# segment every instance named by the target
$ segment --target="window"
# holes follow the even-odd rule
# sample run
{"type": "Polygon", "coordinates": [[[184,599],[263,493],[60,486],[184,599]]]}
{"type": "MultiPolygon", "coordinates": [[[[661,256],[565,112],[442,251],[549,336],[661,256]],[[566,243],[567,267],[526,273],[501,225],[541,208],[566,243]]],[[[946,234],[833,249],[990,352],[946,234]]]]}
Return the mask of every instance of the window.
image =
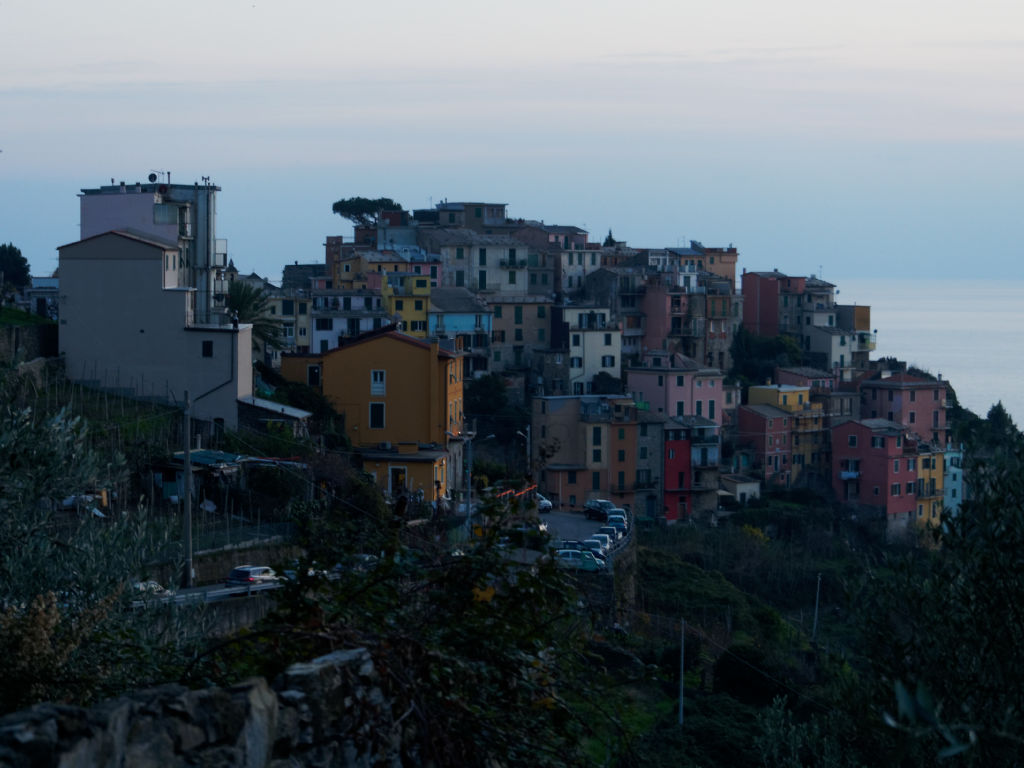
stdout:
{"type": "Polygon", "coordinates": [[[703,401],[699,400],[695,400],[695,414],[698,416],[702,416],[703,408],[703,401]]]}
{"type": "Polygon", "coordinates": [[[572,334],[572,346],[581,346],[581,338],[580,334],[572,334]]]}
{"type": "Polygon", "coordinates": [[[625,461],[625,451],[623,450],[618,450],[617,455],[617,459],[620,463],[625,461]]]}
{"type": "Polygon", "coordinates": [[[411,330],[414,332],[425,332],[427,328],[427,325],[426,321],[418,320],[420,321],[411,321],[411,330]]]}
{"type": "Polygon", "coordinates": [[[494,318],[498,319],[502,319],[502,305],[498,304],[494,306],[494,318]]]}
{"type": "Polygon", "coordinates": [[[609,347],[612,343],[612,334],[610,333],[605,333],[604,336],[604,345],[609,347]]]}
{"type": "Polygon", "coordinates": [[[648,448],[645,446],[641,446],[639,449],[639,459],[648,459],[648,448]]]}
{"type": "Polygon", "coordinates": [[[884,438],[879,436],[872,436],[871,441],[871,448],[884,448],[884,438]]]}
{"type": "Polygon", "coordinates": [[[213,340],[203,340],[202,343],[202,357],[213,357],[213,340]]]}
{"type": "Polygon", "coordinates": [[[601,441],[601,427],[597,426],[593,427],[592,434],[592,441],[594,445],[600,445],[601,441]]]}
{"type": "Polygon", "coordinates": [[[907,465],[907,471],[913,471],[914,468],[913,459],[908,459],[906,463],[907,465]]]}
{"type": "Polygon", "coordinates": [[[513,285],[516,283],[516,272],[511,270],[507,272],[508,276],[508,284],[513,285]]]}
{"type": "Polygon", "coordinates": [[[893,497],[899,497],[901,494],[901,487],[899,483],[892,483],[890,490],[890,495],[893,497]]]}
{"type": "Polygon", "coordinates": [[[514,341],[523,341],[523,328],[514,328],[514,341]]]}
{"type": "Polygon", "coordinates": [[[486,266],[487,260],[486,248],[480,248],[478,252],[479,258],[479,266],[486,266]]]}
{"type": "Polygon", "coordinates": [[[596,491],[600,491],[600,472],[594,471],[592,474],[592,490],[596,491]]]}
{"type": "Polygon", "coordinates": [[[916,400],[916,391],[912,390],[910,390],[909,394],[909,398],[910,402],[915,402],[916,400]]]}
{"type": "Polygon", "coordinates": [[[583,362],[582,357],[575,356],[570,358],[570,368],[583,368],[583,362]]]}
{"type": "Polygon", "coordinates": [[[386,372],[382,369],[371,370],[371,385],[370,392],[374,395],[381,395],[386,394],[386,372]]]}
{"type": "Polygon", "coordinates": [[[455,283],[456,287],[465,287],[465,274],[463,270],[457,270],[455,276],[455,283]]]}
{"type": "Polygon", "coordinates": [[[421,300],[415,300],[414,305],[415,310],[418,311],[422,311],[423,307],[423,301],[421,300]]]}
{"type": "Polygon", "coordinates": [[[282,301],[282,315],[294,315],[294,300],[287,299],[282,301]]]}
{"type": "Polygon", "coordinates": [[[304,315],[308,313],[307,302],[299,302],[299,314],[304,315]]]}
{"type": "Polygon", "coordinates": [[[537,318],[546,318],[546,307],[543,305],[537,305],[537,318]]]}
{"type": "Polygon", "coordinates": [[[384,429],[385,425],[385,404],[381,402],[371,402],[369,405],[369,429],[384,429]]]}
{"type": "Polygon", "coordinates": [[[307,330],[305,326],[303,326],[299,328],[299,336],[302,337],[306,337],[307,335],[307,330]]]}
{"type": "Polygon", "coordinates": [[[894,459],[893,462],[893,472],[895,473],[899,473],[900,469],[900,464],[899,459],[894,459]]]}
{"type": "Polygon", "coordinates": [[[874,486],[873,489],[873,495],[875,496],[879,496],[880,494],[880,490],[879,486],[874,486]]]}
{"type": "Polygon", "coordinates": [[[404,300],[399,299],[395,301],[395,307],[396,311],[400,311],[399,312],[404,310],[404,300]]]}
{"type": "Polygon", "coordinates": [[[567,483],[574,486],[577,482],[577,470],[569,470],[567,474],[567,483]]]}
{"type": "Polygon", "coordinates": [[[857,447],[857,436],[852,434],[848,436],[848,447],[857,447]]]}
{"type": "Polygon", "coordinates": [[[486,290],[486,270],[479,270],[478,275],[478,290],[486,290]]]}
{"type": "Polygon", "coordinates": [[[684,386],[685,378],[683,375],[677,375],[676,378],[676,385],[681,387],[684,386]]]}
{"type": "Polygon", "coordinates": [[[648,426],[645,422],[640,425],[640,436],[645,438],[648,434],[648,426]]]}
{"type": "Polygon", "coordinates": [[[605,356],[601,357],[601,367],[611,368],[615,366],[615,356],[605,356]]]}
{"type": "Polygon", "coordinates": [[[307,385],[311,387],[320,387],[320,379],[321,369],[319,365],[311,365],[307,367],[307,385]]]}
{"type": "Polygon", "coordinates": [[[522,305],[516,305],[514,308],[514,322],[517,324],[522,324],[523,320],[523,309],[522,305]]]}
{"type": "Polygon", "coordinates": [[[545,329],[540,327],[537,331],[537,341],[541,343],[545,341],[545,329]]]}
{"type": "Polygon", "coordinates": [[[516,248],[508,248],[508,259],[510,263],[514,263],[516,258],[516,248]]]}
{"type": "Polygon", "coordinates": [[[708,418],[712,420],[715,418],[715,400],[708,400],[708,418]]]}
{"type": "Polygon", "coordinates": [[[683,417],[685,414],[685,401],[676,401],[676,417],[683,417]]]}
{"type": "Polygon", "coordinates": [[[909,423],[913,425],[916,421],[916,414],[914,411],[910,411],[909,414],[909,423]]]}
{"type": "Polygon", "coordinates": [[[907,495],[913,495],[914,491],[914,483],[911,481],[906,483],[906,491],[907,495]]]}
{"type": "Polygon", "coordinates": [[[456,250],[456,259],[463,259],[464,257],[464,248],[462,247],[457,247],[456,250]]]}

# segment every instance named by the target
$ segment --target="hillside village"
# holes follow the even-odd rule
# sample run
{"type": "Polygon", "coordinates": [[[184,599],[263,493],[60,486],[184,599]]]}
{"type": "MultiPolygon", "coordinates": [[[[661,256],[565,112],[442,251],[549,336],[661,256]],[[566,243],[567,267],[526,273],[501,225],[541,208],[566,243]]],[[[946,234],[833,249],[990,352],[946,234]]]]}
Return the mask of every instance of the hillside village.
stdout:
{"type": "Polygon", "coordinates": [[[963,499],[962,451],[951,442],[947,413],[947,381],[909,373],[904,363],[870,360],[877,340],[868,306],[837,303],[838,287],[814,275],[794,275],[759,264],[741,267],[738,249],[691,242],[686,247],[640,247],[607,236],[598,241],[580,227],[509,217],[505,203],[443,201],[426,210],[364,208],[351,215],[353,235],[327,235],[322,259],[284,264],[280,281],[238,271],[215,222],[218,187],[211,183],[173,184],[168,178],[81,190],[81,240],[59,246],[59,278],[39,280],[25,294],[26,307],[59,316],[59,351],[69,378],[92,387],[182,406],[188,397],[198,428],[212,445],[221,431],[284,425],[295,434],[307,434],[309,412],[278,403],[254,362],[320,391],[342,417],[357,463],[391,500],[406,494],[452,510],[465,501],[474,437],[481,452],[489,435],[476,435],[464,401],[466,387],[486,376],[500,376],[528,417],[505,431],[519,470],[559,509],[580,509],[589,499],[606,498],[640,518],[666,524],[714,520],[767,489],[808,487],[828,492],[860,514],[885,520],[890,537],[912,536],[919,526],[935,525],[963,499]],[[280,330],[280,346],[254,341],[253,326],[230,316],[226,300],[233,282],[248,283],[267,297],[267,314],[280,330]],[[734,369],[737,336],[789,339],[790,359],[754,381],[734,369]]]}
{"type": "Polygon", "coordinates": [[[240,271],[216,225],[218,186],[172,184],[167,177],[81,190],[81,239],[60,246],[58,274],[32,280],[17,299],[40,323],[4,323],[1,461],[18,481],[0,485],[0,680],[0,761],[30,753],[47,767],[77,754],[154,755],[153,765],[192,764],[231,753],[230,765],[932,765],[936,757],[971,750],[987,765],[1019,752],[1020,728],[1001,714],[1021,711],[1015,618],[1024,590],[1016,576],[1024,526],[1021,435],[1000,405],[983,421],[959,406],[950,383],[893,359],[872,359],[877,339],[869,306],[837,303],[838,287],[821,278],[741,265],[736,247],[643,248],[567,226],[508,217],[506,203],[445,202],[409,212],[387,198],[338,200],[333,209],[355,225],[352,235],[326,236],[323,259],[284,264],[280,281],[240,271]]]}

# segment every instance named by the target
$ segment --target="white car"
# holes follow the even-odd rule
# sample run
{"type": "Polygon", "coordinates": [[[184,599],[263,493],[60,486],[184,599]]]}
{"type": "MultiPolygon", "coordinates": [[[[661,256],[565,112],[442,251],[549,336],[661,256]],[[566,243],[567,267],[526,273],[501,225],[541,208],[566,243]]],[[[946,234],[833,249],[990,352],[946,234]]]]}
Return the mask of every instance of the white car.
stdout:
{"type": "Polygon", "coordinates": [[[539,512],[550,512],[553,506],[551,501],[539,493],[536,496],[536,507],[539,512]]]}

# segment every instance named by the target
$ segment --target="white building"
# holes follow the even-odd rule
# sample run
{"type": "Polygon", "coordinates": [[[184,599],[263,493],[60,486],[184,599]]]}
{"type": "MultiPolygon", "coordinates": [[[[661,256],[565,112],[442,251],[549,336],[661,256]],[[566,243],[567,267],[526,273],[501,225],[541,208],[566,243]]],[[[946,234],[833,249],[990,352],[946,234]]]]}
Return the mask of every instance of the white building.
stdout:
{"type": "Polygon", "coordinates": [[[193,417],[236,429],[238,421],[238,399],[252,396],[252,327],[197,323],[196,318],[197,290],[186,283],[189,266],[183,259],[178,243],[115,230],[59,247],[60,303],[59,347],[68,378],[101,388],[114,389],[130,396],[183,405],[186,390],[193,405],[193,417]]]}

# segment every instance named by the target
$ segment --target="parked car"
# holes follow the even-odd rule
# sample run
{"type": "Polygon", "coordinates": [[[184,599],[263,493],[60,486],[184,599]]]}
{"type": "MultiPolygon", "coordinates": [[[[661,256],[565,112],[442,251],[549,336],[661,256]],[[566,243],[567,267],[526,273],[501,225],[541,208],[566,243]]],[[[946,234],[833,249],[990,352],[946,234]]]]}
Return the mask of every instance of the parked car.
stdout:
{"type": "Polygon", "coordinates": [[[539,512],[550,512],[552,508],[552,502],[542,495],[538,493],[536,495],[536,507],[539,512]]]}
{"type": "Polygon", "coordinates": [[[600,557],[604,558],[607,552],[607,547],[602,541],[594,538],[588,538],[581,542],[582,547],[590,550],[600,557]]]}
{"type": "Polygon", "coordinates": [[[585,502],[584,507],[584,512],[586,519],[593,520],[604,521],[611,510],[617,509],[612,501],[601,499],[592,499],[585,502]]]}
{"type": "Polygon", "coordinates": [[[605,525],[600,527],[597,532],[608,535],[613,543],[614,542],[618,541],[625,533],[624,529],[617,528],[609,525],[605,525]]]}
{"type": "Polygon", "coordinates": [[[555,561],[558,566],[568,568],[590,571],[597,571],[602,570],[605,566],[604,562],[595,557],[593,553],[588,550],[565,549],[567,550],[560,550],[555,553],[555,561]]]}
{"type": "Polygon", "coordinates": [[[226,580],[226,584],[239,585],[251,585],[259,583],[274,582],[278,580],[278,576],[272,568],[265,566],[242,565],[232,569],[226,580]]]}
{"type": "Polygon", "coordinates": [[[609,520],[606,527],[611,527],[617,529],[620,533],[620,538],[624,538],[627,534],[627,528],[624,522],[620,520],[609,520]]]}
{"type": "Polygon", "coordinates": [[[621,522],[627,530],[629,527],[628,519],[624,512],[620,513],[616,512],[617,513],[609,513],[608,518],[607,516],[606,524],[611,524],[616,521],[621,522]]]}
{"type": "Polygon", "coordinates": [[[606,552],[610,550],[615,539],[607,534],[604,533],[597,532],[588,537],[602,542],[604,549],[606,552]]]}

